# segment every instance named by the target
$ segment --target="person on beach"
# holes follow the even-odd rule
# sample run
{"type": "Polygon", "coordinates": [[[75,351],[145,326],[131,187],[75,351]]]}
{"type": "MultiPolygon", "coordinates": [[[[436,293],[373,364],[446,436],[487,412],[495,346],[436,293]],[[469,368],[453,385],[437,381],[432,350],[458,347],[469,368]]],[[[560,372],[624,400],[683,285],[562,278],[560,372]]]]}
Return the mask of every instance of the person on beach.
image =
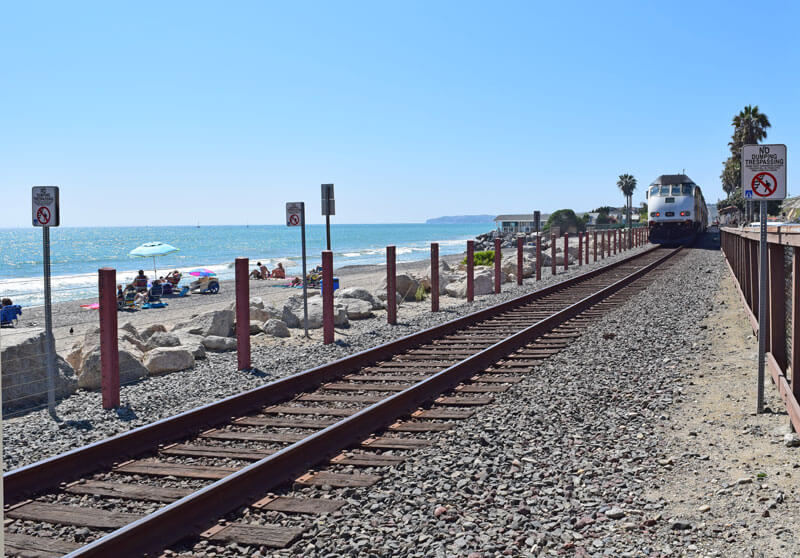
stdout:
{"type": "Polygon", "coordinates": [[[283,267],[281,262],[277,262],[277,267],[275,267],[272,272],[272,277],[274,278],[281,279],[285,279],[286,275],[285,274],[285,270],[283,267]]]}
{"type": "Polygon", "coordinates": [[[258,265],[261,272],[261,279],[266,279],[270,277],[270,272],[266,266],[267,265],[262,265],[259,261],[258,265]]]}
{"type": "Polygon", "coordinates": [[[137,291],[141,292],[143,291],[147,291],[148,277],[144,274],[143,270],[139,270],[137,275],[134,280],[133,283],[137,291]]]}
{"type": "Polygon", "coordinates": [[[294,287],[302,284],[302,280],[297,276],[295,276],[292,281],[291,284],[292,287],[294,287]]]}
{"type": "Polygon", "coordinates": [[[175,270],[166,276],[166,281],[170,283],[174,286],[177,286],[180,281],[181,277],[181,273],[177,270],[175,270]]]}
{"type": "Polygon", "coordinates": [[[257,280],[262,278],[261,275],[260,267],[262,266],[261,262],[257,262],[257,264],[256,269],[255,269],[250,273],[250,277],[251,279],[255,279],[257,280]]]}
{"type": "Polygon", "coordinates": [[[124,301],[124,293],[121,284],[118,284],[117,289],[117,299],[120,304],[124,301]]]}
{"type": "Polygon", "coordinates": [[[148,291],[147,290],[143,291],[139,291],[135,296],[134,301],[134,305],[140,308],[143,304],[147,303],[148,297],[148,291]]]}
{"type": "Polygon", "coordinates": [[[9,298],[3,298],[1,302],[0,300],[0,307],[9,306],[13,305],[13,303],[11,299],[9,298]]]}

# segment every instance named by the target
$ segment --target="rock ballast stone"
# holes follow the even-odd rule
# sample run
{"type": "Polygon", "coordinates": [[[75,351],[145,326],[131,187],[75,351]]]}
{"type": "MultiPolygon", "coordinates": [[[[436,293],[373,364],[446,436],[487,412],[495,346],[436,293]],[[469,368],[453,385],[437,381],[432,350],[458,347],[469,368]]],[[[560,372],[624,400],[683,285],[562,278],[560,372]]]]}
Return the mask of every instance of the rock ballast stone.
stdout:
{"type": "Polygon", "coordinates": [[[202,343],[205,348],[214,351],[222,352],[236,350],[237,346],[237,341],[233,338],[210,335],[202,338],[202,343]]]}

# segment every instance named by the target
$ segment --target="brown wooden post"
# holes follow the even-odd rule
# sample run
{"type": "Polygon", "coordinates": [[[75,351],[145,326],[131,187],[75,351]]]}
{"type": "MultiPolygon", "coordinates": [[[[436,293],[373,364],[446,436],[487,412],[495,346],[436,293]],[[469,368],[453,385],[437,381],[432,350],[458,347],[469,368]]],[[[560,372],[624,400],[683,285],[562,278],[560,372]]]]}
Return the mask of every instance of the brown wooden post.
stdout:
{"type": "MultiPolygon", "coordinates": [[[[593,238],[593,251],[594,261],[596,264],[598,257],[598,235],[597,231],[594,231],[593,238]]],[[[588,255],[587,258],[588,260],[588,255]]]]}
{"type": "Polygon", "coordinates": [[[785,299],[785,273],[784,262],[785,258],[784,247],[779,244],[768,244],[769,292],[768,305],[769,303],[770,330],[768,349],[772,354],[779,365],[781,370],[785,371],[787,366],[786,351],[786,322],[785,299]]]}
{"type": "Polygon", "coordinates": [[[537,235],[536,248],[536,281],[541,280],[542,261],[541,256],[542,256],[541,243],[541,235],[537,235]]]}
{"type": "Polygon", "coordinates": [[[552,275],[556,275],[557,271],[556,258],[556,247],[557,239],[555,235],[551,233],[551,267],[552,275]]]}
{"type": "Polygon", "coordinates": [[[600,231],[600,254],[601,260],[605,258],[605,254],[606,248],[605,249],[606,240],[606,236],[605,231],[600,231]]]}
{"type": "Polygon", "coordinates": [[[501,238],[494,238],[494,292],[498,295],[501,291],[501,238]]]}
{"type": "Polygon", "coordinates": [[[617,247],[618,233],[618,229],[615,229],[611,231],[612,235],[613,253],[615,256],[617,253],[617,247]]]}
{"type": "Polygon", "coordinates": [[[569,243],[569,234],[565,232],[564,237],[564,259],[563,263],[564,269],[566,272],[568,269],[568,257],[569,251],[568,253],[569,243]]]}
{"type": "Polygon", "coordinates": [[[334,296],[333,273],[333,252],[325,249],[322,253],[322,271],[323,275],[322,282],[322,297],[323,319],[323,343],[327,345],[334,342],[334,325],[333,306],[334,296]]]}
{"type": "Polygon", "coordinates": [[[386,246],[387,270],[387,322],[394,326],[397,322],[397,308],[396,269],[396,246],[386,246]]]}
{"type": "Polygon", "coordinates": [[[235,258],[235,293],[236,299],[235,303],[237,351],[237,362],[238,370],[249,370],[251,365],[250,324],[249,285],[249,258],[235,258]]]}
{"type": "Polygon", "coordinates": [[[118,339],[118,311],[116,293],[116,271],[112,268],[101,268],[98,272],[100,346],[102,405],[103,409],[112,409],[120,406],[120,385],[118,339]]]}
{"type": "Polygon", "coordinates": [[[436,313],[439,309],[439,247],[438,243],[431,243],[431,311],[436,313]]]}
{"type": "Polygon", "coordinates": [[[474,299],[474,240],[467,240],[467,247],[467,301],[471,303],[474,299]]]}
{"type": "Polygon", "coordinates": [[[524,239],[521,237],[517,237],[517,284],[522,286],[523,282],[523,264],[524,258],[523,249],[524,239]]]}
{"type": "Polygon", "coordinates": [[[579,267],[583,265],[583,251],[584,233],[579,232],[578,235],[578,265],[579,267]]]}

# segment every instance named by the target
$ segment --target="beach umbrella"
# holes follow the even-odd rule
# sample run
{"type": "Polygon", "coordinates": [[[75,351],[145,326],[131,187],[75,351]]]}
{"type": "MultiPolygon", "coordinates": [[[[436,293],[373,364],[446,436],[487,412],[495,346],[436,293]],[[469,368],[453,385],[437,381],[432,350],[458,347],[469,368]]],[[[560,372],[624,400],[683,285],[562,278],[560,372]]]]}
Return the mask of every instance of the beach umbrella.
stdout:
{"type": "Polygon", "coordinates": [[[144,257],[152,257],[154,266],[154,279],[157,279],[156,257],[179,251],[180,250],[168,244],[160,242],[149,242],[140,246],[129,252],[129,256],[144,257]]]}
{"type": "Polygon", "coordinates": [[[206,268],[196,268],[196,269],[189,271],[189,275],[200,277],[205,277],[216,276],[215,272],[206,268]]]}

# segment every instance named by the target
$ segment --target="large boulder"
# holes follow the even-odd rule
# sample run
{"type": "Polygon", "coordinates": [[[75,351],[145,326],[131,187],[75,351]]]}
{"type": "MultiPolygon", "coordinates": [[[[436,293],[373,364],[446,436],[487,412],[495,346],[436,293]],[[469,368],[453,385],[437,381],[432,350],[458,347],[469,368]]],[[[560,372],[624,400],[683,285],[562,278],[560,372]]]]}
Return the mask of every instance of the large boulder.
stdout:
{"type": "MultiPolygon", "coordinates": [[[[302,297],[291,297],[284,306],[282,315],[284,323],[289,327],[302,328],[304,321],[304,310],[302,297]]],[[[321,328],[323,324],[322,296],[314,296],[308,298],[308,329],[315,329],[321,328]]],[[[334,325],[338,327],[345,327],[349,325],[347,313],[343,305],[334,301],[333,311],[334,325]]]]}
{"type": "Polygon", "coordinates": [[[229,337],[232,333],[234,318],[234,312],[230,310],[217,310],[204,313],[191,320],[192,321],[178,323],[173,327],[173,331],[180,330],[185,330],[189,333],[206,337],[210,335],[222,337],[229,337]]]}
{"type": "Polygon", "coordinates": [[[206,358],[206,351],[204,346],[202,343],[202,337],[181,330],[174,332],[179,338],[181,347],[191,352],[195,359],[202,359],[206,358]]]}
{"type": "Polygon", "coordinates": [[[250,320],[253,321],[264,322],[271,319],[280,319],[283,313],[271,305],[267,305],[260,308],[255,306],[250,306],[250,320]]]}
{"type": "Polygon", "coordinates": [[[345,310],[348,319],[365,319],[373,316],[372,310],[373,306],[370,302],[354,298],[345,298],[340,300],[341,303],[345,310]]]}
{"type": "Polygon", "coordinates": [[[182,347],[159,347],[149,352],[145,355],[143,363],[151,375],[156,375],[189,369],[193,367],[195,362],[194,357],[190,351],[182,347]]]}
{"type": "Polygon", "coordinates": [[[138,335],[143,341],[147,341],[151,338],[153,334],[161,332],[166,332],[167,328],[162,324],[151,324],[146,328],[138,335]]]}
{"type": "Polygon", "coordinates": [[[262,323],[256,320],[251,320],[249,324],[249,335],[257,335],[263,332],[263,327],[262,323]]]}
{"type": "MultiPolygon", "coordinates": [[[[517,271],[517,255],[511,255],[509,256],[504,256],[501,261],[501,270],[507,275],[514,274],[516,277],[517,271]]],[[[535,273],[535,260],[529,259],[523,255],[523,278],[532,277],[535,273]]]]}
{"type": "Polygon", "coordinates": [[[263,324],[263,329],[266,334],[275,337],[283,338],[290,337],[290,333],[286,323],[280,320],[275,319],[271,319],[263,324]]]}
{"type": "Polygon", "coordinates": [[[214,351],[219,351],[219,352],[236,350],[237,346],[237,342],[235,338],[216,336],[212,335],[210,336],[206,336],[202,338],[202,343],[205,348],[214,351]]]}
{"type": "Polygon", "coordinates": [[[180,346],[181,342],[179,337],[177,334],[168,332],[156,331],[149,338],[147,344],[148,351],[158,347],[173,347],[180,346]]]}
{"type": "MultiPolygon", "coordinates": [[[[47,403],[48,395],[45,334],[42,330],[25,335],[4,338],[0,359],[2,359],[2,387],[3,407],[10,410],[18,410],[35,407],[47,403]]],[[[69,396],[77,390],[77,380],[73,367],[65,360],[57,355],[56,360],[55,389],[55,397],[59,399],[69,396]]]]}
{"type": "MultiPolygon", "coordinates": [[[[450,273],[451,269],[447,262],[441,259],[438,266],[439,270],[439,294],[445,294],[446,285],[452,281],[452,274],[450,273]]],[[[428,266],[427,270],[419,282],[422,287],[428,292],[430,292],[432,288],[431,277],[432,267],[428,266]]]]}
{"type": "MultiPolygon", "coordinates": [[[[396,275],[396,291],[400,296],[402,300],[411,301],[415,300],[416,293],[420,285],[418,281],[410,275],[402,273],[396,275]]],[[[378,291],[387,292],[387,282],[384,277],[378,291]]]]}
{"type": "MultiPolygon", "coordinates": [[[[494,292],[494,278],[493,271],[484,268],[480,270],[475,270],[474,281],[474,295],[484,295],[494,292]]],[[[452,282],[446,286],[446,293],[450,296],[458,298],[466,298],[467,288],[467,282],[465,277],[463,280],[452,282]]]]}
{"type": "MultiPolygon", "coordinates": [[[[78,374],[78,387],[84,389],[99,389],[102,384],[101,352],[99,347],[94,347],[90,352],[83,357],[81,369],[78,374]]],[[[148,376],[148,370],[140,361],[137,355],[120,347],[118,351],[119,357],[119,378],[121,384],[127,384],[138,380],[148,376]]]]}
{"type": "Polygon", "coordinates": [[[336,299],[355,299],[367,302],[372,306],[372,309],[381,309],[383,306],[367,289],[359,287],[349,287],[335,291],[335,295],[336,299]]]}

